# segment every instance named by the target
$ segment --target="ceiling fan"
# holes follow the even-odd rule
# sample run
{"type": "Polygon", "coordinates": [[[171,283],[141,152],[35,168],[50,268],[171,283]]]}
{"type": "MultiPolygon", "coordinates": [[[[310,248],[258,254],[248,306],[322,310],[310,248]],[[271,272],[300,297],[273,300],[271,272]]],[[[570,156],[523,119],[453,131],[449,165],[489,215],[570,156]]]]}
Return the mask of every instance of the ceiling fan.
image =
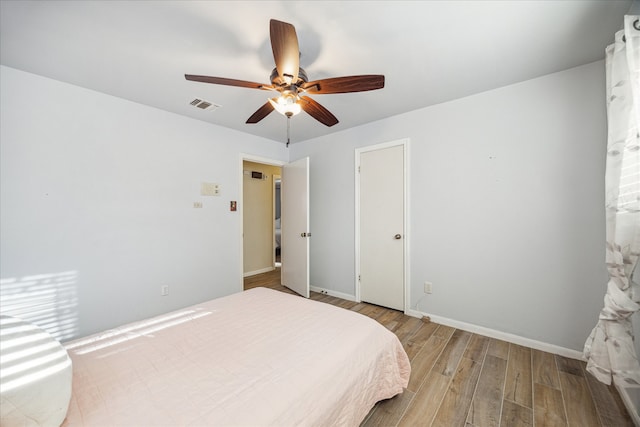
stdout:
{"type": "Polygon", "coordinates": [[[241,80],[217,77],[185,74],[186,80],[215,84],[265,90],[278,91],[280,95],[270,99],[255,112],[245,123],[250,124],[258,123],[275,109],[289,119],[303,110],[321,123],[327,126],[332,126],[338,123],[338,119],[327,109],[305,94],[329,94],[359,92],[380,89],[384,87],[384,75],[364,75],[330,78],[313,81],[309,81],[306,73],[299,65],[299,59],[300,55],[296,31],[294,26],[288,23],[270,19],[270,39],[275,63],[275,67],[270,76],[271,84],[264,84],[241,80]]]}

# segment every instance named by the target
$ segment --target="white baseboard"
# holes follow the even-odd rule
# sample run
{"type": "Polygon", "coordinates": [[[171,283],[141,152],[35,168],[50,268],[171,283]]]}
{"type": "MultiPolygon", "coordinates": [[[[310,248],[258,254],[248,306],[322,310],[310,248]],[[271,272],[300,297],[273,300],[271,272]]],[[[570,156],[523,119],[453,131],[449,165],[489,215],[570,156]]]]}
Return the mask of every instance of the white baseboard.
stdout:
{"type": "Polygon", "coordinates": [[[263,273],[269,272],[275,270],[275,267],[267,267],[265,268],[253,271],[243,273],[243,277],[247,277],[263,273]]]}
{"type": "Polygon", "coordinates": [[[640,387],[620,387],[616,385],[616,389],[617,389],[630,416],[635,425],[636,426],[640,426],[640,415],[638,412],[638,408],[640,405],[638,401],[640,394],[640,387]],[[630,395],[631,390],[635,390],[634,394],[637,396],[633,397],[630,395]]]}
{"type": "Polygon", "coordinates": [[[318,287],[313,286],[309,286],[311,291],[331,296],[350,301],[356,302],[356,300],[354,296],[336,291],[326,289],[318,287]]]}
{"type": "Polygon", "coordinates": [[[585,360],[582,352],[543,342],[500,331],[468,323],[455,320],[410,309],[404,313],[408,315],[420,318],[424,316],[430,317],[433,322],[489,337],[551,353],[556,354],[572,359],[585,360]]]}
{"type": "MultiPolygon", "coordinates": [[[[585,360],[582,352],[552,344],[543,342],[496,330],[456,320],[434,315],[411,309],[404,312],[407,315],[419,318],[427,316],[435,323],[441,324],[492,338],[498,339],[512,343],[573,359],[581,360],[585,360]]],[[[316,292],[325,294],[347,300],[357,302],[354,296],[313,286],[310,286],[310,290],[316,292]]]]}

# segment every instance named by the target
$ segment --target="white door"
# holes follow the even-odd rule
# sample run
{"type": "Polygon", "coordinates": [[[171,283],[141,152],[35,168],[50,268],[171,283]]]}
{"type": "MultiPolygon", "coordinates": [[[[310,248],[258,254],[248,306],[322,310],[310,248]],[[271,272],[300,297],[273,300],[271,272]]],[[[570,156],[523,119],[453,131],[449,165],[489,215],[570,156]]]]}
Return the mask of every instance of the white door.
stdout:
{"type": "Polygon", "coordinates": [[[360,271],[360,300],[367,302],[399,310],[404,310],[404,253],[405,249],[404,238],[405,229],[404,158],[404,145],[396,145],[390,147],[360,152],[359,199],[360,271]]]}
{"type": "Polygon", "coordinates": [[[309,174],[309,158],[307,157],[283,166],[282,170],[281,193],[281,259],[282,263],[281,272],[281,281],[284,286],[305,297],[309,298],[309,174]]]}

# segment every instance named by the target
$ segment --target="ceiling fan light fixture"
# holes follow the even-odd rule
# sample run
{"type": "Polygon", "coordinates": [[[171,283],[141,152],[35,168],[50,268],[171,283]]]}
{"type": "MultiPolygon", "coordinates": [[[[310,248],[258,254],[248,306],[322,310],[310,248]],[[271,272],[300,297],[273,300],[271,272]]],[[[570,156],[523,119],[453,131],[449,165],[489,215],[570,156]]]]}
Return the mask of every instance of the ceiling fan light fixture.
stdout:
{"type": "Polygon", "coordinates": [[[290,117],[299,114],[301,111],[301,106],[296,102],[298,101],[297,96],[290,93],[283,94],[279,97],[274,99],[274,98],[269,99],[269,101],[276,111],[285,116],[290,117]]]}

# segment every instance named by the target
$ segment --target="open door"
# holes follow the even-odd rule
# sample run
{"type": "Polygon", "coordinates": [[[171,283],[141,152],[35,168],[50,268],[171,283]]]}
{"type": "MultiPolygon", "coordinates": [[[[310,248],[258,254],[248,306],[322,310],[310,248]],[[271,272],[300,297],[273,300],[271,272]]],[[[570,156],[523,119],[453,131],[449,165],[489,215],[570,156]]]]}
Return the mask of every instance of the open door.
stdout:
{"type": "Polygon", "coordinates": [[[281,274],[281,281],[283,285],[304,297],[309,298],[310,294],[309,287],[309,238],[311,234],[309,230],[309,158],[307,157],[282,166],[281,201],[281,239],[282,243],[281,256],[282,261],[281,274]]]}

